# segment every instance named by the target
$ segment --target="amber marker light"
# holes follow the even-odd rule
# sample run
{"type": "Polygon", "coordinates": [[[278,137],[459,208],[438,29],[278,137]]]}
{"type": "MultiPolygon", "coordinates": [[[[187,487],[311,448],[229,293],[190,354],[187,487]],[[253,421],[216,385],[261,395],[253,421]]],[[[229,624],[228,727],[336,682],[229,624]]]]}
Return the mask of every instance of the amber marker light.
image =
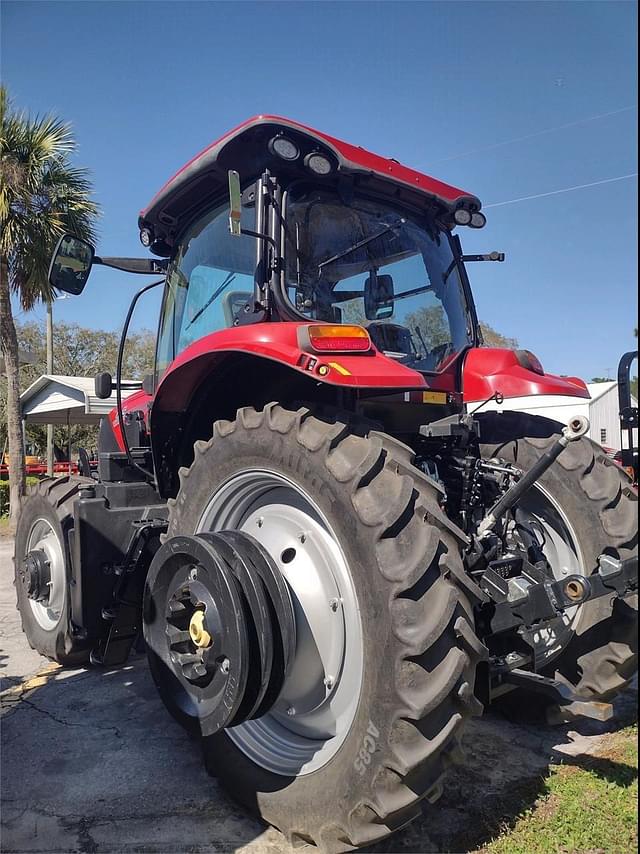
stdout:
{"type": "Polygon", "coordinates": [[[367,330],[357,325],[329,325],[317,324],[300,328],[300,343],[303,348],[311,347],[315,352],[364,352],[371,350],[371,343],[367,330]]]}

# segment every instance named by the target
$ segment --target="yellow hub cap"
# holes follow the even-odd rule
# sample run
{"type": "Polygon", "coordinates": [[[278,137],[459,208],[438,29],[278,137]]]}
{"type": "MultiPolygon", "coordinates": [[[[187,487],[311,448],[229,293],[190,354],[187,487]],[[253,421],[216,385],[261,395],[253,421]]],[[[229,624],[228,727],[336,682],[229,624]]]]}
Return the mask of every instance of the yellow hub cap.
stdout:
{"type": "Polygon", "coordinates": [[[212,638],[205,628],[204,615],[204,611],[200,610],[196,610],[192,615],[189,626],[189,632],[191,639],[196,646],[200,648],[206,648],[210,646],[212,642],[212,638]]]}

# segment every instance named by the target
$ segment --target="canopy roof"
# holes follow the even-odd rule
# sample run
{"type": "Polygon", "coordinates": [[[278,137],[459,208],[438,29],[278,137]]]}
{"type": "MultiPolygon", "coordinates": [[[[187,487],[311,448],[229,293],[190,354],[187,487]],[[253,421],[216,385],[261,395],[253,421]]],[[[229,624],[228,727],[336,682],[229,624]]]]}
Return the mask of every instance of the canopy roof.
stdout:
{"type": "MultiPolygon", "coordinates": [[[[47,424],[82,424],[95,425],[99,423],[100,419],[116,406],[115,394],[104,400],[95,396],[94,378],[57,375],[42,375],[23,392],[20,398],[23,417],[28,423],[47,424]]],[[[122,400],[134,393],[132,389],[122,389],[122,400]]]]}
{"type": "Polygon", "coordinates": [[[377,191],[390,194],[398,201],[420,198],[422,207],[426,201],[441,211],[450,213],[461,206],[473,212],[481,208],[479,199],[465,191],[403,165],[393,158],[383,157],[286,118],[270,115],[260,115],[249,119],[214,142],[194,157],[165,184],[139,216],[139,227],[150,232],[152,251],[159,255],[171,255],[171,249],[185,224],[193,219],[201,206],[210,206],[218,199],[228,197],[228,170],[237,170],[245,182],[254,180],[267,168],[274,170],[280,180],[290,181],[314,176],[305,165],[306,157],[314,153],[325,155],[333,165],[332,173],[322,177],[322,184],[330,185],[344,175],[370,183],[374,180],[377,191]],[[283,160],[270,150],[270,141],[283,134],[298,147],[300,154],[292,161],[283,160]]]}

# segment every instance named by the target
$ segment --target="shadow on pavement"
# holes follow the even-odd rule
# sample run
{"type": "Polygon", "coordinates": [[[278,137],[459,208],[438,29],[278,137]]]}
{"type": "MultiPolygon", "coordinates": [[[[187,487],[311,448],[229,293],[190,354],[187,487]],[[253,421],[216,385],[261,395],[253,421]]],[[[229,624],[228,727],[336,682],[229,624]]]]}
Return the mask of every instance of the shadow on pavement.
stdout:
{"type": "Polygon", "coordinates": [[[198,742],[190,738],[163,708],[147,669],[146,658],[138,656],[123,667],[112,671],[57,669],[49,674],[46,683],[20,698],[12,687],[7,710],[2,719],[2,851],[81,852],[202,852],[229,851],[243,846],[263,833],[264,826],[250,818],[224,794],[204,769],[198,742]]]}
{"type": "MultiPolygon", "coordinates": [[[[2,727],[2,791],[3,851],[8,852],[187,852],[194,853],[242,850],[252,854],[294,851],[276,831],[266,829],[230,799],[204,769],[199,743],[189,738],[165,710],[155,691],[144,657],[136,656],[124,667],[112,671],[54,669],[31,691],[14,686],[7,691],[2,727]]],[[[442,799],[434,806],[427,806],[424,817],[389,840],[366,850],[378,852],[463,852],[479,848],[545,793],[544,778],[550,763],[585,765],[621,785],[630,785],[633,769],[616,761],[585,756],[599,735],[627,724],[635,718],[636,692],[630,689],[617,700],[615,718],[606,725],[584,720],[557,727],[517,724],[494,712],[471,724],[465,738],[466,764],[450,773],[442,799]]]]}

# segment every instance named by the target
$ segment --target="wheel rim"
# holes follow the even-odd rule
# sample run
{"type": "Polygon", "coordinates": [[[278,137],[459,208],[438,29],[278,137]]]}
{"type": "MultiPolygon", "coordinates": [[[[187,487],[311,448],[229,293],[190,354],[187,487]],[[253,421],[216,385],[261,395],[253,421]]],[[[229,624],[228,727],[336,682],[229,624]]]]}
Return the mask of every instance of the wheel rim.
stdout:
{"type": "Polygon", "coordinates": [[[282,690],[271,711],[257,720],[251,720],[227,730],[227,735],[248,758],[269,771],[282,775],[303,775],[316,770],[326,764],[337,751],[349,732],[357,709],[362,681],[363,654],[362,633],[357,599],[345,557],[331,526],[313,501],[301,487],[277,473],[265,470],[252,470],[237,475],[229,480],[212,496],[200,519],[195,533],[234,529],[250,533],[267,549],[289,584],[295,611],[297,640],[294,660],[282,690]]]}
{"type": "Polygon", "coordinates": [[[38,518],[33,524],[30,530],[24,557],[31,551],[41,550],[46,554],[50,572],[49,592],[48,599],[42,602],[29,597],[28,601],[37,623],[44,629],[51,632],[60,622],[65,601],[66,591],[66,578],[64,550],[56,532],[48,521],[43,518],[38,518]]]}
{"type": "MultiPolygon", "coordinates": [[[[560,581],[571,575],[586,576],[584,559],[575,530],[559,504],[539,482],[520,499],[518,507],[543,537],[543,552],[550,566],[554,581],[560,581]]],[[[564,611],[561,617],[551,620],[541,628],[528,632],[528,637],[544,660],[549,661],[561,653],[573,635],[580,617],[583,606],[577,605],[564,611]]]]}

